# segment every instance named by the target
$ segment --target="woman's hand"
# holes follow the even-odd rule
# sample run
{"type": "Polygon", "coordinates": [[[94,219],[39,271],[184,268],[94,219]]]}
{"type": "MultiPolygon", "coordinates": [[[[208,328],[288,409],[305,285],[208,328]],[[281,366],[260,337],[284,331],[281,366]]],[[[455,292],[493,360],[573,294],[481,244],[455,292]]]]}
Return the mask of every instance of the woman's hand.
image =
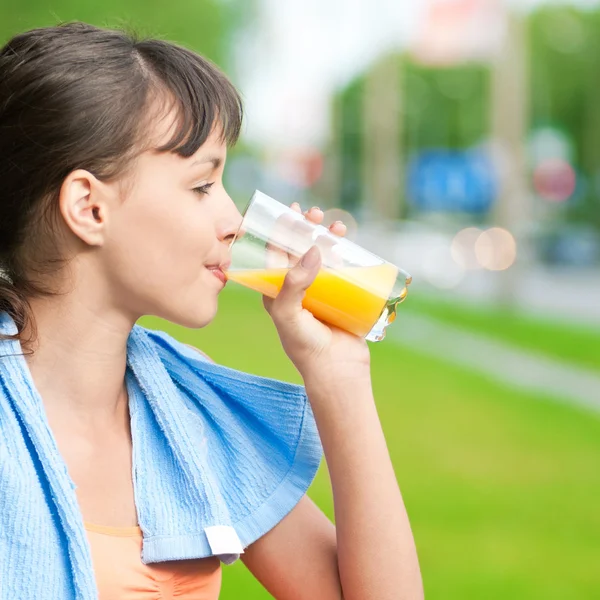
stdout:
{"type": "MultiPolygon", "coordinates": [[[[285,352],[295,365],[305,381],[309,378],[323,384],[332,381],[351,380],[368,376],[370,368],[370,353],[365,340],[348,332],[321,322],[301,306],[306,290],[313,282],[321,266],[321,257],[318,247],[313,246],[295,266],[287,274],[283,286],[276,299],[263,297],[264,304],[275,324],[285,352]]],[[[320,224],[323,220],[324,214],[319,208],[313,208],[303,214],[311,223],[320,224]]],[[[341,237],[346,234],[346,226],[338,220],[329,227],[330,232],[341,237]]],[[[301,213],[300,206],[295,202],[291,208],[301,213]]]]}

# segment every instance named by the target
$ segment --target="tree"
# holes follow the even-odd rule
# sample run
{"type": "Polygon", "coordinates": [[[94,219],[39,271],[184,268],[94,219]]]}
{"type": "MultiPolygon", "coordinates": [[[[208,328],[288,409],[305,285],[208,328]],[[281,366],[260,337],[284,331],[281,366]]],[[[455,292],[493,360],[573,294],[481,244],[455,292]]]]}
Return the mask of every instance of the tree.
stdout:
{"type": "Polygon", "coordinates": [[[0,37],[2,44],[15,34],[32,28],[54,25],[60,22],[79,20],[99,26],[124,26],[145,35],[158,37],[177,42],[201,53],[208,58],[221,65],[229,58],[228,50],[235,30],[239,23],[237,16],[243,8],[241,1],[197,0],[172,0],[166,3],[161,0],[104,0],[100,2],[77,3],[67,0],[28,0],[24,3],[17,0],[0,0],[0,37]]]}

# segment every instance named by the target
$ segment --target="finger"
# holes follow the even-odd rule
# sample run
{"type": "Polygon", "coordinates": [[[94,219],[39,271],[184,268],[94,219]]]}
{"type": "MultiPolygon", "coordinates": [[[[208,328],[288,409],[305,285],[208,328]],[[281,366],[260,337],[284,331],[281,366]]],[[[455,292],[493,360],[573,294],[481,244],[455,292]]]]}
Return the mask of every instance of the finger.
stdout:
{"type": "Polygon", "coordinates": [[[321,262],[321,258],[319,250],[317,246],[312,246],[299,263],[291,269],[286,276],[282,287],[277,297],[270,307],[270,313],[276,322],[291,321],[295,319],[302,310],[302,303],[307,289],[313,282],[320,268],[321,262]]]}
{"type": "Polygon", "coordinates": [[[339,240],[335,237],[334,237],[329,230],[326,234],[320,235],[316,238],[315,243],[319,248],[322,259],[322,266],[325,268],[340,268],[343,266],[343,262],[339,240]]]}
{"type": "Polygon", "coordinates": [[[269,269],[286,268],[289,266],[288,246],[291,241],[289,237],[289,232],[294,226],[294,222],[299,218],[294,215],[289,213],[285,213],[278,218],[273,229],[266,245],[265,254],[265,267],[269,269]]]}
{"type": "Polygon", "coordinates": [[[297,202],[295,202],[291,204],[290,208],[296,212],[300,213],[302,212],[301,209],[300,204],[297,202]]]}
{"type": "Polygon", "coordinates": [[[296,218],[287,231],[290,252],[288,254],[289,266],[292,267],[299,263],[303,256],[310,248],[313,244],[314,224],[309,221],[302,215],[303,218],[296,218]]]}
{"type": "Polygon", "coordinates": [[[324,218],[324,212],[318,207],[313,207],[307,211],[304,215],[310,222],[317,224],[321,224],[324,218]]]}
{"type": "Polygon", "coordinates": [[[274,300],[274,299],[268,296],[263,295],[263,304],[266,310],[270,315],[271,313],[272,308],[274,300]]]}
{"type": "Polygon", "coordinates": [[[343,222],[339,221],[336,221],[330,225],[329,228],[330,232],[340,237],[344,237],[346,235],[347,231],[347,227],[343,222]]]}

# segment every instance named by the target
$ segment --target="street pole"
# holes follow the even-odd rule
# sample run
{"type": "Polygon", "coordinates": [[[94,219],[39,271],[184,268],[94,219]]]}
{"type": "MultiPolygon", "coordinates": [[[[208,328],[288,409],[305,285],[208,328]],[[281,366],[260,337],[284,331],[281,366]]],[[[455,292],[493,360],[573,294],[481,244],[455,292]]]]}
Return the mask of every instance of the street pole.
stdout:
{"type": "Polygon", "coordinates": [[[529,121],[529,78],[526,23],[524,16],[508,13],[507,18],[507,29],[500,51],[493,64],[491,82],[491,127],[496,153],[496,162],[499,178],[499,192],[494,215],[495,224],[509,231],[517,239],[518,251],[517,262],[508,270],[498,274],[497,301],[507,305],[513,305],[519,282],[519,275],[527,259],[527,226],[532,217],[532,196],[528,189],[526,143],[529,121]]]}
{"type": "Polygon", "coordinates": [[[363,200],[368,211],[372,211],[377,219],[388,223],[402,217],[404,197],[404,179],[401,146],[401,140],[403,121],[402,98],[400,76],[400,61],[397,55],[389,55],[375,64],[366,75],[364,98],[363,138],[364,142],[363,165],[363,200]]]}

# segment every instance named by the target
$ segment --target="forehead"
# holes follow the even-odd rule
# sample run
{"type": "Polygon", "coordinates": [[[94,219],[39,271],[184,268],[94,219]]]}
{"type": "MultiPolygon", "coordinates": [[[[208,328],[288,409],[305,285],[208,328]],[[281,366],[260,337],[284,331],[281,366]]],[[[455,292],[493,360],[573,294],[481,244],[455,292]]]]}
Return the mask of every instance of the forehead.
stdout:
{"type": "MultiPolygon", "coordinates": [[[[154,104],[148,124],[146,138],[143,144],[145,151],[155,155],[160,154],[157,149],[165,146],[176,136],[181,125],[178,112],[164,103],[154,104]]],[[[194,161],[201,155],[219,156],[224,161],[227,151],[227,145],[222,124],[217,118],[208,137],[192,156],[188,158],[179,156],[175,153],[167,153],[177,156],[183,161],[194,161]]]]}

